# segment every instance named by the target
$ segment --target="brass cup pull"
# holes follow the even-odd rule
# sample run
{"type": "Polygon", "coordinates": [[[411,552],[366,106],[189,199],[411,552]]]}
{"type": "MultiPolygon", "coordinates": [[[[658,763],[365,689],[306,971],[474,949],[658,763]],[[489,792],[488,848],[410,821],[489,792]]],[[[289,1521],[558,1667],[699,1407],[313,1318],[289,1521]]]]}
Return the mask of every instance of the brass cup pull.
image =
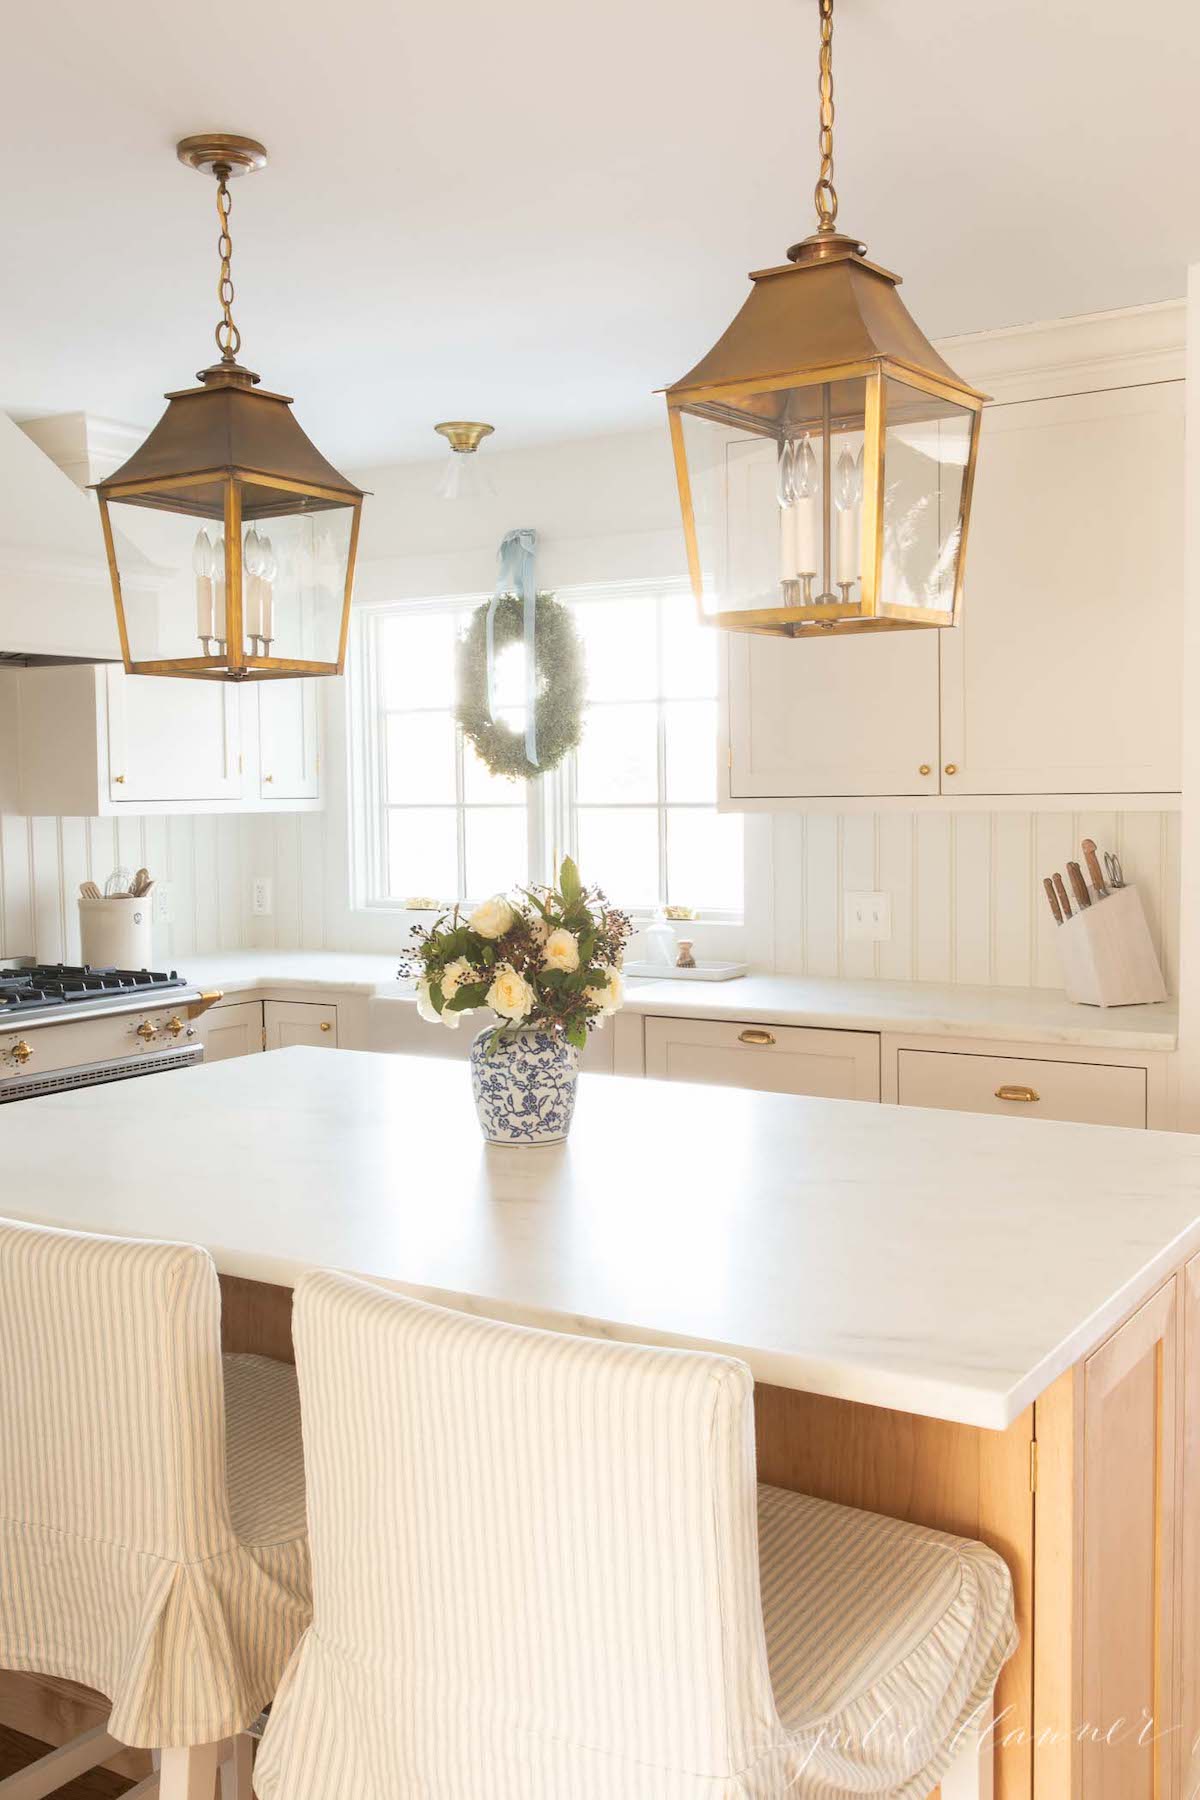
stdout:
{"type": "Polygon", "coordinates": [[[1037,1103],[1040,1099],[1040,1095],[1032,1087],[1020,1085],[1001,1085],[995,1092],[995,1097],[1001,1101],[1024,1103],[1037,1103]]]}
{"type": "Polygon", "coordinates": [[[957,774],[958,768],[956,764],[952,763],[947,763],[944,767],[944,773],[949,776],[953,776],[957,774]]]}
{"type": "Polygon", "coordinates": [[[332,1030],[332,1023],[329,1021],[321,1021],[319,1027],[321,1031],[327,1033],[332,1030]]]}
{"type": "Polygon", "coordinates": [[[16,1063],[23,1065],[31,1059],[34,1053],[33,1049],[25,1040],[21,1039],[13,1046],[11,1054],[16,1063]]]}
{"type": "Polygon", "coordinates": [[[919,774],[924,777],[928,776],[932,773],[931,766],[927,763],[922,763],[919,767],[919,774]]]}
{"type": "Polygon", "coordinates": [[[739,1042],[753,1046],[772,1046],[777,1041],[771,1032],[761,1029],[745,1029],[739,1035],[739,1042]]]}

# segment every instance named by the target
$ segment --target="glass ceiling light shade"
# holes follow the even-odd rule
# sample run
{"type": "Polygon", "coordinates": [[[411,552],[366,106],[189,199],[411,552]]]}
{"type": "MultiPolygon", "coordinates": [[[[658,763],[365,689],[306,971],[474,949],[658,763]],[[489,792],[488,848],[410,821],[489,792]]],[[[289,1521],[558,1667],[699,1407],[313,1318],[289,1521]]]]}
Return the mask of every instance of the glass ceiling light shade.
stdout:
{"type": "Polygon", "coordinates": [[[740,312],[712,350],[666,393],[691,579],[703,620],[726,629],[789,637],[953,625],[958,617],[983,395],[958,378],[921,332],[896,293],[899,278],[866,259],[866,246],[836,230],[837,198],[833,185],[832,0],[820,0],[820,173],[815,192],[818,230],[788,250],[786,264],[752,273],[753,288],[740,312]]]}
{"type": "Polygon", "coordinates": [[[237,361],[242,339],[232,317],[228,180],[266,165],[263,146],[243,137],[213,135],[180,142],[179,160],[217,178],[220,321],[215,332],[221,360],[197,374],[200,386],[167,394],[167,410],[144,443],[120,469],[96,485],[125,668],[132,674],[235,680],[340,674],[343,670],[363,491],[340,474],[318,451],[292,415],[290,398],[260,389],[258,376],[237,361]],[[156,591],[151,600],[125,606],[119,548],[127,539],[113,530],[128,507],[153,513],[136,535],[156,566],[156,591]]]}
{"type": "Polygon", "coordinates": [[[471,501],[494,496],[495,488],[487,469],[477,455],[482,440],[494,432],[493,425],[474,421],[450,421],[436,424],[434,430],[449,442],[451,454],[436,486],[438,497],[450,501],[471,501]]]}

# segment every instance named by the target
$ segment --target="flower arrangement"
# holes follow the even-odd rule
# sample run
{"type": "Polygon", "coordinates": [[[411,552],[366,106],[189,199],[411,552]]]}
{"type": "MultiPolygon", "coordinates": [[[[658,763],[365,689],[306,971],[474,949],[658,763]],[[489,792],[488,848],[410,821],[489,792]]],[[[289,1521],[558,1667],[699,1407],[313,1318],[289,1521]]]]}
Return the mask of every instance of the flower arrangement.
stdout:
{"type": "Polygon", "coordinates": [[[578,1050],[585,1046],[588,1032],[618,1010],[623,1001],[622,961],[633,926],[628,916],[610,905],[598,888],[584,889],[575,862],[568,856],[561,864],[557,886],[525,889],[512,898],[500,894],[477,905],[464,920],[458,907],[427,930],[414,933],[414,951],[420,971],[417,986],[417,1008],[424,1019],[456,1029],[464,1013],[489,1007],[502,1021],[491,1036],[490,1049],[517,1031],[530,1029],[562,1039],[578,1050]]]}

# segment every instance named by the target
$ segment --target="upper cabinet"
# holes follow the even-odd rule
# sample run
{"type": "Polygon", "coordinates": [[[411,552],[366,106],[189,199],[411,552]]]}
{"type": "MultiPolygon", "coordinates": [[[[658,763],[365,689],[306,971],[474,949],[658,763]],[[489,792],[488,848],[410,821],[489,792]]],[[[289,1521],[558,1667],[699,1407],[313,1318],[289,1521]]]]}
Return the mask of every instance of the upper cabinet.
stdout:
{"type": "Polygon", "coordinates": [[[1181,321],[1171,307],[1149,309],[966,341],[947,352],[952,363],[996,398],[983,419],[961,627],[808,644],[731,635],[728,642],[728,750],[723,803],[745,811],[861,800],[933,806],[1063,802],[1169,806],[1180,788],[1184,493],[1184,396],[1181,321]]]}
{"type": "Polygon", "coordinates": [[[236,684],[172,678],[131,677],[112,665],[22,669],[0,675],[16,718],[16,809],[31,815],[115,816],[124,813],[313,810],[319,807],[319,693],[311,680],[236,684]]]}

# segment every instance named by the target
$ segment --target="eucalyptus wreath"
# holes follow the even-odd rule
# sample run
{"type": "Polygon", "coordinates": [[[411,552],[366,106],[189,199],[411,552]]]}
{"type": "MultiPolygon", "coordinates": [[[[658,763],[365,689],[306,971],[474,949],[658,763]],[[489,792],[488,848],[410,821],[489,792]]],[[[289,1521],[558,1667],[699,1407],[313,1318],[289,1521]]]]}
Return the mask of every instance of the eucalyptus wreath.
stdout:
{"type": "MultiPolygon", "coordinates": [[[[488,769],[511,780],[528,779],[555,767],[580,742],[585,688],[582,644],[568,610],[552,594],[536,594],[535,661],[537,765],[527,760],[524,733],[489,715],[487,686],[487,618],[490,602],[478,607],[458,648],[458,723],[488,769]]],[[[521,599],[511,594],[501,597],[494,618],[494,645],[497,658],[506,646],[524,641],[524,611],[521,599]]]]}

